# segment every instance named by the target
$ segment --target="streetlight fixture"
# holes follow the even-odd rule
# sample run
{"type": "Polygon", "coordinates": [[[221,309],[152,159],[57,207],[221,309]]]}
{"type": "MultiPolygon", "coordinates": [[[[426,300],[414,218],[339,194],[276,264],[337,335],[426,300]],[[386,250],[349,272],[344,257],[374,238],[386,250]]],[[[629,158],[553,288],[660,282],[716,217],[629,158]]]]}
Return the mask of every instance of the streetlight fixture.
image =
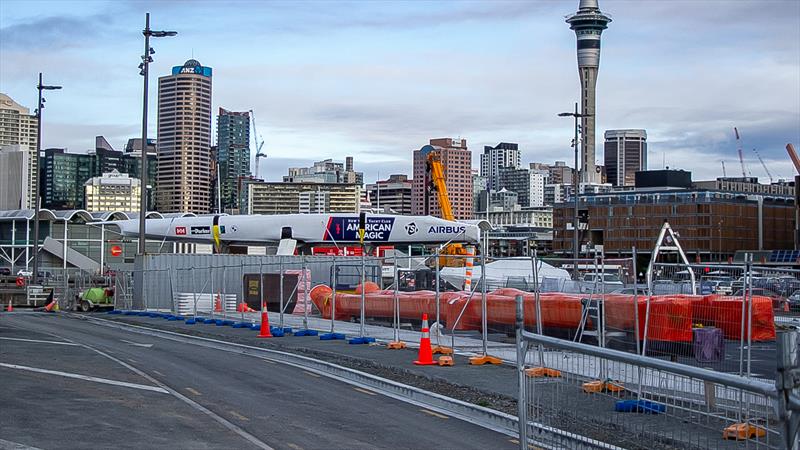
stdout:
{"type": "Polygon", "coordinates": [[[146,25],[143,31],[144,39],[144,53],[141,58],[143,62],[139,64],[140,74],[144,77],[143,92],[142,136],[141,151],[141,172],[140,176],[141,180],[138,248],[138,255],[145,255],[146,239],[146,235],[145,231],[146,223],[145,219],[147,210],[147,193],[148,171],[147,148],[147,124],[148,102],[149,64],[154,61],[151,55],[155,53],[154,49],[150,47],[150,37],[170,37],[178,34],[174,31],[156,31],[150,29],[150,15],[146,12],[146,25]]]}
{"type": "Polygon", "coordinates": [[[574,158],[575,170],[573,176],[573,200],[574,206],[573,229],[573,271],[575,280],[577,280],[579,273],[577,264],[579,253],[579,240],[578,233],[579,229],[578,208],[578,193],[579,183],[578,185],[579,172],[578,168],[579,160],[578,134],[579,130],[578,119],[592,116],[592,114],[582,114],[578,112],[578,104],[576,101],[574,112],[559,113],[558,117],[574,117],[574,138],[572,142],[572,147],[574,147],[574,158]]]}
{"type": "Polygon", "coordinates": [[[58,90],[63,88],[60,86],[43,84],[42,73],[39,73],[39,78],[37,86],[38,94],[38,106],[36,111],[37,123],[37,131],[36,154],[35,158],[37,170],[36,173],[36,180],[31,180],[35,183],[34,196],[34,235],[33,266],[32,277],[34,284],[38,284],[39,262],[38,254],[39,246],[39,225],[40,203],[40,189],[41,171],[40,158],[41,146],[42,112],[46,99],[42,96],[42,91],[47,90],[58,90]]]}

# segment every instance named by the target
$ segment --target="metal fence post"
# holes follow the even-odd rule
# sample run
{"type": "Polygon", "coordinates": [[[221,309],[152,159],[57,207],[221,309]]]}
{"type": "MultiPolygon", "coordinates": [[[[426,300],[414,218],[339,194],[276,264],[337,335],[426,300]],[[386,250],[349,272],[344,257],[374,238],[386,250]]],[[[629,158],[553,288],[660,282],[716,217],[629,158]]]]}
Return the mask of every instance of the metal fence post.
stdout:
{"type": "Polygon", "coordinates": [[[435,256],[435,303],[436,325],[436,330],[435,334],[436,338],[436,345],[437,349],[440,349],[440,330],[441,326],[440,311],[440,258],[441,246],[437,246],[435,256]]]}
{"type": "MultiPolygon", "coordinates": [[[[210,263],[209,268],[210,292],[210,307],[211,317],[214,318],[216,310],[215,306],[214,293],[214,284],[213,267],[210,263]]],[[[222,301],[220,298],[220,305],[222,305],[222,301]]],[[[195,289],[197,288],[192,288],[195,289]]]]}
{"type": "Polygon", "coordinates": [[[338,268],[336,264],[337,256],[333,255],[332,272],[333,272],[332,279],[332,298],[331,321],[331,333],[334,333],[335,320],[336,312],[336,289],[337,291],[336,283],[337,285],[338,268]]]}
{"type": "Polygon", "coordinates": [[[360,318],[359,337],[365,337],[365,292],[366,288],[365,284],[366,278],[365,269],[366,271],[365,258],[365,248],[362,244],[361,261],[361,281],[360,304],[360,318]]]}
{"type": "Polygon", "coordinates": [[[279,315],[279,325],[282,331],[284,328],[284,277],[283,256],[279,256],[279,288],[280,292],[279,303],[280,308],[279,315]]]}
{"type": "Polygon", "coordinates": [[[527,439],[527,377],[524,369],[528,343],[523,337],[522,333],[524,326],[524,319],[523,298],[520,294],[515,297],[516,307],[516,357],[518,381],[518,405],[519,446],[521,450],[528,450],[527,439]]]}
{"type": "Polygon", "coordinates": [[[195,270],[191,270],[192,282],[192,287],[193,299],[194,303],[193,310],[194,310],[193,317],[196,318],[197,314],[197,287],[196,289],[197,284],[196,283],[195,270]]]}
{"type": "MultiPolygon", "coordinates": [[[[539,334],[543,334],[542,316],[541,312],[540,293],[540,289],[538,281],[538,269],[537,264],[538,254],[537,249],[534,249],[533,258],[533,265],[532,269],[534,288],[535,311],[536,315],[535,317],[537,332],[539,334]]],[[[544,356],[544,349],[542,345],[538,345],[539,363],[541,367],[545,367],[544,356]]],[[[524,321],[522,326],[524,329],[524,321]]]]}
{"type": "Polygon", "coordinates": [[[244,279],[245,279],[244,274],[244,263],[243,259],[240,263],[240,274],[239,283],[241,287],[241,304],[237,305],[237,307],[240,311],[240,321],[244,323],[244,312],[246,303],[245,300],[245,295],[246,291],[244,279]]]}
{"type": "Polygon", "coordinates": [[[796,331],[788,331],[777,334],[777,371],[776,386],[778,390],[778,417],[781,421],[783,443],[786,449],[793,450],[800,448],[798,436],[800,432],[800,334],[796,331]]]}
{"type": "Polygon", "coordinates": [[[486,275],[486,251],[483,251],[481,257],[481,264],[482,268],[481,279],[481,311],[482,317],[481,321],[482,331],[482,347],[484,356],[488,356],[488,331],[487,308],[487,298],[486,275]]]}
{"type": "Polygon", "coordinates": [[[301,266],[303,285],[303,329],[308,331],[308,311],[310,307],[308,298],[309,284],[307,278],[307,266],[305,256],[301,254],[301,266]]]}

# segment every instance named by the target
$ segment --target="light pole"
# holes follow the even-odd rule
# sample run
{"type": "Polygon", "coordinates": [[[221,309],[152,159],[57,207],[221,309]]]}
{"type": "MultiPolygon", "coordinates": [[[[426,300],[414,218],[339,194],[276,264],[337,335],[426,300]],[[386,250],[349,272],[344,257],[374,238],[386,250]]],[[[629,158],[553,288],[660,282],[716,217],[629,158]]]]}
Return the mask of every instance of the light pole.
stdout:
{"type": "Polygon", "coordinates": [[[574,205],[573,228],[573,276],[576,281],[579,274],[577,265],[579,250],[579,238],[578,234],[579,230],[578,215],[578,190],[579,186],[578,181],[580,171],[578,167],[579,162],[578,131],[579,130],[578,119],[591,116],[591,114],[580,114],[578,111],[578,104],[576,101],[574,112],[566,113],[559,113],[558,117],[574,117],[574,138],[572,142],[572,147],[574,147],[574,158],[575,170],[573,174],[573,201],[574,205]]]}
{"type": "Polygon", "coordinates": [[[42,113],[43,108],[46,101],[42,94],[42,90],[57,90],[62,88],[61,86],[49,85],[44,85],[42,79],[42,73],[39,73],[39,78],[37,87],[38,93],[38,106],[36,111],[37,121],[37,131],[36,154],[35,158],[36,166],[36,179],[31,181],[35,184],[34,195],[34,234],[33,257],[33,270],[32,277],[34,284],[38,284],[39,279],[38,274],[38,269],[39,261],[38,254],[39,232],[40,194],[41,167],[40,160],[41,145],[42,113]]]}
{"type": "Polygon", "coordinates": [[[147,194],[148,172],[147,147],[147,124],[148,100],[149,63],[153,61],[152,55],[156,52],[150,47],[149,41],[150,37],[165,37],[174,36],[178,33],[174,31],[155,31],[150,29],[150,21],[149,13],[146,13],[146,25],[143,31],[144,39],[144,55],[142,55],[142,62],[139,66],[140,70],[140,75],[144,76],[143,93],[142,138],[141,149],[141,182],[139,224],[138,255],[145,255],[146,239],[146,235],[145,231],[146,223],[145,219],[147,210],[147,194]]]}

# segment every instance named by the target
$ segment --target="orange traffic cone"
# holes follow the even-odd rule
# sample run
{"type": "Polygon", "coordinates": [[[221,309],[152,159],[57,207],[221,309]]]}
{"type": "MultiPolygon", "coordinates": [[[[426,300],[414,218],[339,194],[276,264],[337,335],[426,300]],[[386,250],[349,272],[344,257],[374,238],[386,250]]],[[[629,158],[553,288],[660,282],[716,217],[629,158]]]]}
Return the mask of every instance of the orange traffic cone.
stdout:
{"type": "Polygon", "coordinates": [[[55,299],[45,306],[45,311],[47,312],[51,312],[53,309],[56,303],[55,299]]]}
{"type": "Polygon", "coordinates": [[[11,300],[9,300],[8,305],[6,311],[9,312],[13,312],[13,309],[11,300]]]}
{"type": "Polygon", "coordinates": [[[422,321],[422,333],[418,355],[418,359],[413,362],[416,365],[436,365],[432,358],[432,352],[427,314],[423,314],[422,321]]]}
{"type": "Polygon", "coordinates": [[[257,336],[259,338],[271,338],[273,337],[271,333],[266,305],[262,305],[261,321],[261,325],[259,333],[257,336]]]}
{"type": "Polygon", "coordinates": [[[215,300],[214,307],[214,312],[223,312],[222,305],[221,301],[220,294],[218,293],[215,300]]]}

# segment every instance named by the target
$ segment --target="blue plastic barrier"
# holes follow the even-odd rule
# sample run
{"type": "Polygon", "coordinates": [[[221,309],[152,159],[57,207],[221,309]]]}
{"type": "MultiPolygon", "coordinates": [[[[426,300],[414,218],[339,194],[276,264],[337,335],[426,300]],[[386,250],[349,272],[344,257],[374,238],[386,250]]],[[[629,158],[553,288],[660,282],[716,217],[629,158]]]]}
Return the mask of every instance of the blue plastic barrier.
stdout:
{"type": "Polygon", "coordinates": [[[250,328],[250,323],[248,322],[237,322],[232,325],[232,328],[250,328]]]}
{"type": "Polygon", "coordinates": [[[121,310],[110,310],[112,311],[108,311],[107,314],[114,315],[121,314],[124,312],[121,310]]]}
{"type": "Polygon", "coordinates": [[[346,339],[346,336],[342,333],[326,333],[319,335],[319,339],[322,340],[342,340],[346,339]]]}
{"type": "Polygon", "coordinates": [[[348,344],[355,345],[369,344],[370,343],[375,342],[375,338],[369,337],[356,337],[348,340],[348,344]]]}
{"type": "Polygon", "coordinates": [[[189,325],[193,325],[196,324],[197,321],[196,318],[190,318],[185,321],[185,324],[189,325]]]}
{"type": "Polygon", "coordinates": [[[615,403],[615,412],[631,412],[651,414],[660,414],[666,412],[666,405],[648,400],[638,399],[640,400],[620,400],[615,403]]]}
{"type": "Polygon", "coordinates": [[[297,336],[317,336],[318,332],[316,330],[304,329],[306,330],[300,330],[297,331],[292,335],[297,336]]]}

